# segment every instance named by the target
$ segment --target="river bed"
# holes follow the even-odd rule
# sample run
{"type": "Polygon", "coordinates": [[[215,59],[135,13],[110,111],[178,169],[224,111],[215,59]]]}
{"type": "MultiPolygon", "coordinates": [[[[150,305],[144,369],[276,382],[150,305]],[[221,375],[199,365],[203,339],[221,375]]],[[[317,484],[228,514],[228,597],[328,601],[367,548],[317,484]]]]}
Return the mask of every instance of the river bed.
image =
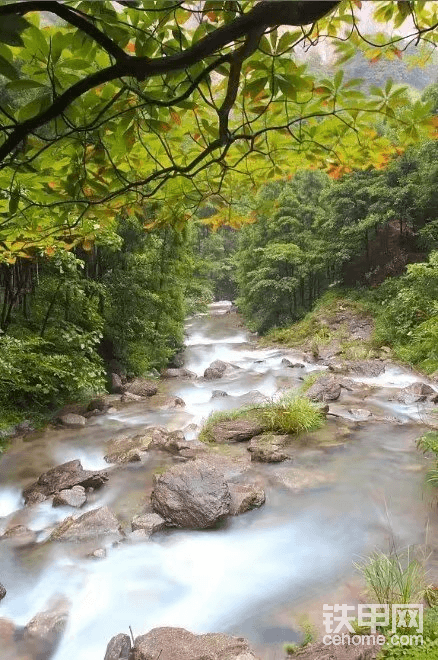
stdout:
{"type": "MultiPolygon", "coordinates": [[[[254,466],[265,484],[266,505],[228,521],[218,529],[205,531],[171,531],[154,536],[151,541],[108,546],[106,559],[89,560],[83,547],[57,542],[45,542],[54,526],[73,512],[69,507],[52,508],[49,501],[23,509],[21,490],[48,468],[78,457],[87,469],[110,468],[103,458],[108,439],[156,425],[186,430],[186,438],[196,437],[198,427],[212,411],[238,407],[251,400],[254,391],[271,398],[281,389],[299,387],[304,374],[322,367],[307,361],[302,369],[290,369],[281,364],[283,357],[302,360],[302,355],[289,349],[261,348],[226,303],[215,303],[208,314],[196,316],[187,322],[185,367],[200,376],[212,361],[219,359],[237,366],[232,374],[216,381],[171,379],[163,385],[166,391],[185,400],[185,408],[157,411],[150,402],[129,405],[112,413],[91,419],[84,430],[46,430],[16,441],[0,462],[0,532],[14,524],[24,524],[38,533],[36,545],[15,548],[3,541],[0,546],[0,580],[7,588],[7,595],[0,605],[0,614],[23,626],[54,597],[64,596],[70,604],[68,628],[54,656],[54,660],[103,660],[107,643],[114,634],[132,629],[135,636],[160,625],[183,627],[197,633],[223,631],[247,637],[262,660],[283,659],[282,643],[299,639],[298,620],[306,612],[317,627],[322,625],[322,603],[336,603],[341,596],[354,605],[361,594],[353,563],[377,547],[387,551],[394,541],[399,548],[428,541],[436,547],[438,538],[438,519],[434,498],[424,486],[428,462],[414,446],[423,429],[417,421],[422,409],[372,397],[368,405],[405,423],[369,422],[355,425],[347,442],[304,452],[292,463],[254,466]],[[312,470],[319,476],[315,483],[297,485],[295,470],[312,470]],[[211,398],[213,390],[225,390],[229,396],[211,398]]],[[[94,493],[81,512],[104,505],[110,506],[126,528],[148,499],[154,472],[163,462],[153,456],[144,462],[119,466],[111,472],[108,484],[94,493]]],[[[417,375],[394,365],[377,377],[360,379],[381,388],[402,387],[419,379],[417,375]]],[[[431,570],[436,571],[436,558],[431,556],[431,570]]],[[[329,422],[342,426],[342,419],[329,422]]]]}

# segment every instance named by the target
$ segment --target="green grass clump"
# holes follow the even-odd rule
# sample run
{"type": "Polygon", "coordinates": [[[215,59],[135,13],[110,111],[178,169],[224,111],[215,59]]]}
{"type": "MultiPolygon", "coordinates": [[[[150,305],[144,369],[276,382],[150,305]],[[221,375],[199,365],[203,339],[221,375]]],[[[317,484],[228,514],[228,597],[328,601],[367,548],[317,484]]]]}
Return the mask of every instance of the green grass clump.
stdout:
{"type": "Polygon", "coordinates": [[[265,404],[257,410],[257,415],[262,424],[266,427],[266,431],[287,434],[297,434],[318,429],[322,426],[324,419],[322,414],[316,405],[310,401],[307,397],[297,396],[292,393],[287,393],[277,400],[265,404]]]}
{"type": "Polygon", "coordinates": [[[423,638],[423,645],[417,645],[407,646],[393,645],[389,639],[378,656],[378,660],[438,660],[438,607],[431,607],[430,609],[426,609],[424,613],[423,638]]]}
{"type": "Polygon", "coordinates": [[[200,432],[199,439],[204,442],[214,442],[214,437],[212,432],[216,424],[225,421],[248,419],[256,420],[263,428],[263,432],[270,432],[286,434],[297,434],[318,429],[323,425],[324,418],[318,407],[307,398],[293,393],[286,393],[276,400],[272,400],[262,404],[244,407],[236,410],[215,412],[210,415],[200,432]]]}
{"type": "MultiPolygon", "coordinates": [[[[417,443],[417,447],[425,453],[434,453],[438,459],[438,431],[430,431],[425,434],[418,439],[417,443]]],[[[428,470],[427,479],[428,483],[438,488],[438,460],[434,469],[428,470]]]]}
{"type": "Polygon", "coordinates": [[[362,562],[354,564],[365,579],[367,594],[372,602],[391,605],[397,603],[402,604],[423,602],[428,587],[426,580],[426,573],[423,563],[416,558],[409,549],[405,552],[399,553],[395,550],[388,554],[377,550],[368,558],[362,562]]]}

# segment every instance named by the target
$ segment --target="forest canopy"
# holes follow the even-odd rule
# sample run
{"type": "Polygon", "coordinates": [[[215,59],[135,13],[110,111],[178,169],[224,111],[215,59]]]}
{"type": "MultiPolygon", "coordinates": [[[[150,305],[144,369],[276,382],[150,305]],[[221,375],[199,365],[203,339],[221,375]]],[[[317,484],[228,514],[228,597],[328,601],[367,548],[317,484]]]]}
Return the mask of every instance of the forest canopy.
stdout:
{"type": "Polygon", "coordinates": [[[353,167],[361,169],[378,165],[424,135],[434,135],[435,125],[429,114],[434,102],[413,99],[408,89],[388,80],[382,89],[372,86],[365,90],[361,80],[345,76],[341,66],[359,52],[371,62],[386,58],[412,57],[424,62],[432,57],[438,37],[436,2],[373,2],[373,25],[382,24],[368,36],[361,1],[294,2],[180,1],[176,0],[108,2],[0,2],[0,260],[8,263],[79,246],[88,251],[96,241],[109,245],[118,239],[114,229],[120,215],[141,217],[144,226],[171,225],[178,229],[206,202],[229,213],[236,189],[254,189],[267,180],[286,177],[299,168],[323,169],[336,178],[353,167]],[[317,73],[306,65],[306,58],[322,44],[337,59],[336,74],[317,73]],[[144,218],[145,202],[152,199],[159,204],[159,212],[144,218]]]}

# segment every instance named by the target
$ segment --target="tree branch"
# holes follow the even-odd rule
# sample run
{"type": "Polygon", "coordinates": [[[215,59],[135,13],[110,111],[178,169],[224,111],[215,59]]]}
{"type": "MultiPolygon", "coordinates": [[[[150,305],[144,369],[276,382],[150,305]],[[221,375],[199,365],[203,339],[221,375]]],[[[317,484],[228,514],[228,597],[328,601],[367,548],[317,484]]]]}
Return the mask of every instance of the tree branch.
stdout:
{"type": "MultiPolygon", "coordinates": [[[[0,148],[0,162],[15,149],[28,134],[62,114],[70,104],[92,88],[119,78],[129,76],[143,82],[146,78],[184,69],[212,55],[223,47],[253,32],[263,31],[268,27],[282,24],[287,25],[307,25],[324,16],[339,4],[339,0],[292,2],[280,0],[262,0],[246,14],[240,16],[230,23],[219,28],[207,35],[193,46],[180,53],[152,60],[146,57],[129,56],[119,49],[119,58],[116,63],[77,82],[57,98],[49,108],[40,114],[17,125],[0,148]]],[[[27,11],[38,9],[43,10],[64,12],[64,8],[56,2],[37,0],[30,2],[14,3],[0,7],[0,16],[8,12],[21,13],[21,7],[27,7],[27,11]]],[[[65,7],[69,13],[69,23],[73,14],[76,22],[81,21],[81,29],[91,24],[65,7]]],[[[105,37],[107,48],[109,40],[114,47],[113,42],[105,37]]],[[[102,33],[92,26],[97,31],[99,38],[102,33]]]]}
{"type": "Polygon", "coordinates": [[[129,55],[106,35],[95,26],[91,21],[86,19],[84,14],[79,14],[73,9],[61,4],[54,0],[28,0],[22,2],[5,5],[0,7],[0,17],[11,14],[24,15],[29,12],[42,11],[48,12],[58,16],[68,23],[76,27],[83,32],[87,34],[112,56],[118,61],[129,58],[129,55]]]}

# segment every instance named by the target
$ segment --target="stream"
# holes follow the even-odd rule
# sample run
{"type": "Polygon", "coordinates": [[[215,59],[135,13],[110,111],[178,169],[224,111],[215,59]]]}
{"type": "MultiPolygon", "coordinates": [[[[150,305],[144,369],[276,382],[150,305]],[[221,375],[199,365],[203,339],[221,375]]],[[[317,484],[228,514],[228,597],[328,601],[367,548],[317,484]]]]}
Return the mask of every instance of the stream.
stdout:
{"type": "MultiPolygon", "coordinates": [[[[294,461],[277,464],[251,464],[251,471],[263,481],[267,500],[263,507],[229,519],[218,529],[203,531],[170,530],[144,542],[124,542],[106,547],[106,558],[98,560],[87,557],[88,546],[51,541],[45,542],[56,524],[77,510],[64,506],[53,508],[50,501],[23,508],[22,489],[50,467],[78,458],[86,469],[109,469],[110,479],[102,489],[95,491],[79,513],[107,504],[128,530],[131,518],[142,510],[151,493],[153,472],[174,459],[146,455],[145,461],[111,467],[104,460],[105,444],[112,438],[135,433],[151,425],[184,430],[187,439],[195,438],[200,425],[212,411],[239,407],[255,398],[254,391],[271,398],[281,389],[299,387],[305,374],[322,367],[306,361],[302,369],[285,368],[282,358],[303,361],[302,353],[288,349],[260,348],[227,302],[212,304],[209,313],[188,319],[184,367],[200,376],[212,361],[219,359],[236,366],[232,373],[214,381],[170,379],[161,384],[167,394],[183,398],[185,408],[156,409],[152,398],[91,419],[82,430],[48,429],[15,440],[0,462],[0,532],[20,523],[37,532],[37,542],[23,547],[0,541],[0,581],[7,587],[7,595],[0,604],[0,614],[21,627],[59,595],[69,601],[69,622],[53,660],[103,660],[109,638],[132,627],[135,636],[162,625],[186,628],[194,632],[225,632],[246,637],[261,660],[284,660],[283,643],[300,640],[299,620],[305,613],[316,627],[322,626],[322,603],[359,602],[360,582],[352,564],[377,547],[388,551],[393,541],[401,548],[414,544],[438,547],[438,515],[434,497],[424,485],[429,461],[415,448],[415,440],[422,434],[421,404],[402,405],[376,393],[365,401],[356,399],[353,392],[329,407],[335,412],[343,407],[365,408],[398,418],[399,422],[369,421],[349,425],[349,441],[301,451],[294,461]],[[213,389],[226,391],[228,396],[212,396],[213,389]]],[[[387,391],[421,380],[415,373],[390,365],[383,374],[374,378],[355,378],[387,391]]],[[[346,420],[337,417],[329,422],[327,432],[335,437],[346,420]]],[[[438,556],[430,556],[430,569],[438,576],[438,556]]]]}

